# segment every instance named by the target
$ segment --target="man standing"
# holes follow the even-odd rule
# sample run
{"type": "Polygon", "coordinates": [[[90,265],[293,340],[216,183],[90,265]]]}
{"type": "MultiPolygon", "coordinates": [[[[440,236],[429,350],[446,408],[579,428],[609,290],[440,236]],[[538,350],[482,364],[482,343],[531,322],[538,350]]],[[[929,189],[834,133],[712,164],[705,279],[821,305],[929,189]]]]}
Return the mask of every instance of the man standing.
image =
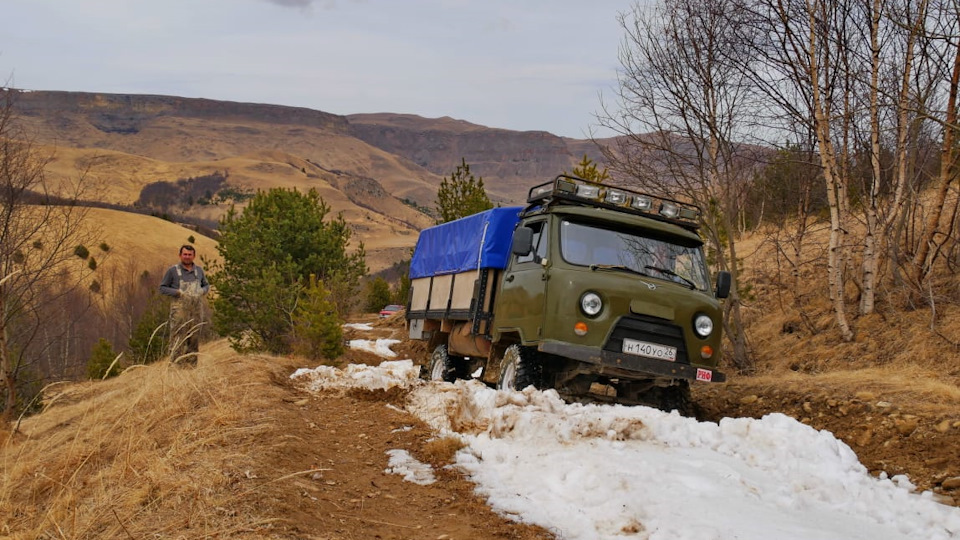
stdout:
{"type": "Polygon", "coordinates": [[[172,297],[169,322],[170,348],[170,362],[196,366],[199,344],[199,335],[204,323],[202,298],[210,289],[202,268],[194,263],[196,253],[193,245],[182,245],[179,252],[180,262],[167,270],[159,287],[160,293],[172,297]]]}

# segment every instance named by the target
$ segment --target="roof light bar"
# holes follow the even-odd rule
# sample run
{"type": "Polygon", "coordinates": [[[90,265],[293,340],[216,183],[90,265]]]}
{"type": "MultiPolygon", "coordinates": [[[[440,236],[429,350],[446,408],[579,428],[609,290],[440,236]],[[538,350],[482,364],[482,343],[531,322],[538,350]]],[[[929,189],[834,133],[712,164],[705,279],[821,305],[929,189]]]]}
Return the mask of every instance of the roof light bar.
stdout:
{"type": "Polygon", "coordinates": [[[698,209],[687,208],[682,206],[680,209],[679,216],[681,219],[685,219],[694,221],[698,221],[700,217],[700,213],[698,209]]]}
{"type": "Polygon", "coordinates": [[[657,197],[620,187],[613,187],[566,175],[560,175],[550,182],[535,186],[529,191],[527,202],[532,204],[556,201],[569,201],[575,203],[592,205],[673,222],[689,228],[696,228],[701,214],[700,209],[695,205],[661,197],[657,197]]]}

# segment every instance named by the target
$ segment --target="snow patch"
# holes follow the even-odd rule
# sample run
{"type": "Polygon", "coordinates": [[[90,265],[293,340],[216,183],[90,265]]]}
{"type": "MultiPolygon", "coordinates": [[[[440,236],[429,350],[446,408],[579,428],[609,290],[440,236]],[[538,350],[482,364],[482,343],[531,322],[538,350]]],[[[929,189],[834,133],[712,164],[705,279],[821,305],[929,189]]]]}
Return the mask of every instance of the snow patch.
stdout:
{"type": "Polygon", "coordinates": [[[523,521],[563,531],[566,539],[612,539],[635,533],[650,539],[855,539],[960,538],[960,510],[938,504],[913,492],[905,479],[873,479],[850,448],[827,431],[817,431],[780,413],[759,419],[740,418],[708,423],[645,407],[567,404],[553,391],[504,392],[492,390],[475,381],[459,381],[452,385],[424,385],[411,392],[408,409],[436,429],[464,432],[465,449],[458,453],[456,465],[467,472],[495,510],[523,521]]]}
{"type": "Polygon", "coordinates": [[[397,355],[389,347],[401,341],[393,339],[378,339],[374,341],[368,340],[350,340],[347,345],[352,349],[364,350],[385,358],[395,358],[397,355]]]}
{"type": "Polygon", "coordinates": [[[421,485],[426,485],[433,484],[436,480],[431,466],[421,462],[416,459],[405,450],[399,449],[393,449],[386,452],[389,456],[388,468],[384,472],[392,474],[402,475],[404,480],[421,485]]]}
{"type": "Polygon", "coordinates": [[[319,366],[313,369],[302,368],[295,371],[289,378],[302,381],[308,391],[316,392],[321,390],[338,388],[347,389],[356,388],[372,390],[386,390],[393,387],[408,388],[420,382],[419,377],[419,366],[415,366],[411,360],[401,360],[399,361],[384,361],[378,366],[372,366],[357,364],[351,364],[342,370],[331,366],[319,366]]]}
{"type": "Polygon", "coordinates": [[[347,323],[342,325],[344,329],[347,328],[364,331],[369,331],[374,329],[370,324],[364,323],[347,323]]]}
{"type": "MultiPolygon", "coordinates": [[[[406,408],[441,433],[457,434],[466,446],[455,455],[455,466],[467,473],[494,510],[507,517],[561,532],[565,540],[612,540],[630,536],[648,540],[767,540],[905,540],[909,539],[960,540],[960,509],[935,503],[930,493],[917,494],[906,476],[872,478],[848,446],[826,431],[818,431],[782,414],[770,414],[761,419],[735,418],[712,424],[645,407],[566,403],[553,391],[498,392],[477,381],[416,383],[419,368],[405,362],[384,362],[380,367],[362,366],[304,374],[315,388],[367,385],[412,387],[406,408]]],[[[405,475],[416,468],[401,451],[392,451],[389,471],[405,475]]]]}

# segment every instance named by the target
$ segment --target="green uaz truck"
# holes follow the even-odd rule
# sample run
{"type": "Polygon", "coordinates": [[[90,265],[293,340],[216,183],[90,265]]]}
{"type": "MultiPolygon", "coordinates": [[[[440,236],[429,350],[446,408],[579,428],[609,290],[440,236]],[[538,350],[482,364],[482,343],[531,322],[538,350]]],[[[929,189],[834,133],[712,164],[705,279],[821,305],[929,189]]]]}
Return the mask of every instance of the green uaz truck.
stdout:
{"type": "Polygon", "coordinates": [[[589,398],[631,404],[641,403],[689,414],[689,381],[723,382],[726,376],[717,370],[721,355],[721,300],[729,293],[730,275],[721,271],[712,287],[697,227],[700,209],[692,205],[563,175],[530,190],[526,207],[497,208],[422,231],[411,261],[411,294],[406,314],[410,338],[426,340],[432,353],[426,374],[429,379],[447,380],[474,377],[504,389],[553,388],[566,398],[589,398]]]}

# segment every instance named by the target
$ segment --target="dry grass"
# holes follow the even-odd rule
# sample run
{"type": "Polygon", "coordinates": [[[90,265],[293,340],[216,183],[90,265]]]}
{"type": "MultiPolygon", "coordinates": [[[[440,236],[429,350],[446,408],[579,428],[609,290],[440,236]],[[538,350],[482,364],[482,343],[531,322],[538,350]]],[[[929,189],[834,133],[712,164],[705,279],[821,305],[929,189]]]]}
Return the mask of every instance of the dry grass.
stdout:
{"type": "Polygon", "coordinates": [[[240,536],[266,524],[252,505],[247,481],[257,469],[257,456],[272,446],[270,409],[279,400],[268,369],[252,369],[251,364],[271,361],[260,357],[235,357],[222,342],[205,347],[205,356],[197,369],[182,369],[165,362],[129,370],[113,380],[67,385],[49,399],[45,412],[23,422],[20,432],[0,448],[0,536],[17,539],[38,538],[111,538],[240,536]]]}
{"type": "MultiPolygon", "coordinates": [[[[855,333],[855,339],[848,343],[842,342],[827,294],[825,247],[828,230],[819,223],[810,235],[804,251],[798,290],[793,292],[789,266],[776,260],[771,230],[751,235],[742,241],[740,253],[744,256],[746,281],[752,285],[755,297],[747,301],[744,311],[751,348],[760,376],[751,378],[752,382],[760,382],[769,375],[771,385],[801,385],[812,380],[827,386],[839,387],[843,385],[880,392],[896,392],[908,400],[958,403],[960,379],[960,283],[955,275],[942,267],[930,280],[930,291],[922,296],[904,287],[894,287],[889,273],[882,274],[874,313],[857,318],[857,271],[852,271],[847,293],[847,314],[855,333]],[[801,296],[802,312],[794,306],[795,292],[801,296]]],[[[859,270],[855,259],[850,268],[859,270]]]]}
{"type": "Polygon", "coordinates": [[[443,467],[453,463],[455,454],[464,447],[464,443],[458,438],[449,436],[445,436],[432,439],[426,442],[419,452],[421,459],[437,468],[443,467]]]}
{"type": "Polygon", "coordinates": [[[758,375],[749,378],[751,387],[762,390],[774,391],[778,389],[786,389],[804,392],[820,391],[837,398],[852,397],[865,393],[874,396],[875,400],[893,400],[903,403],[922,404],[927,403],[934,407],[942,407],[953,408],[960,407],[960,388],[953,384],[938,379],[938,374],[916,365],[907,364],[857,369],[839,369],[816,374],[807,374],[794,372],[758,375]]]}

